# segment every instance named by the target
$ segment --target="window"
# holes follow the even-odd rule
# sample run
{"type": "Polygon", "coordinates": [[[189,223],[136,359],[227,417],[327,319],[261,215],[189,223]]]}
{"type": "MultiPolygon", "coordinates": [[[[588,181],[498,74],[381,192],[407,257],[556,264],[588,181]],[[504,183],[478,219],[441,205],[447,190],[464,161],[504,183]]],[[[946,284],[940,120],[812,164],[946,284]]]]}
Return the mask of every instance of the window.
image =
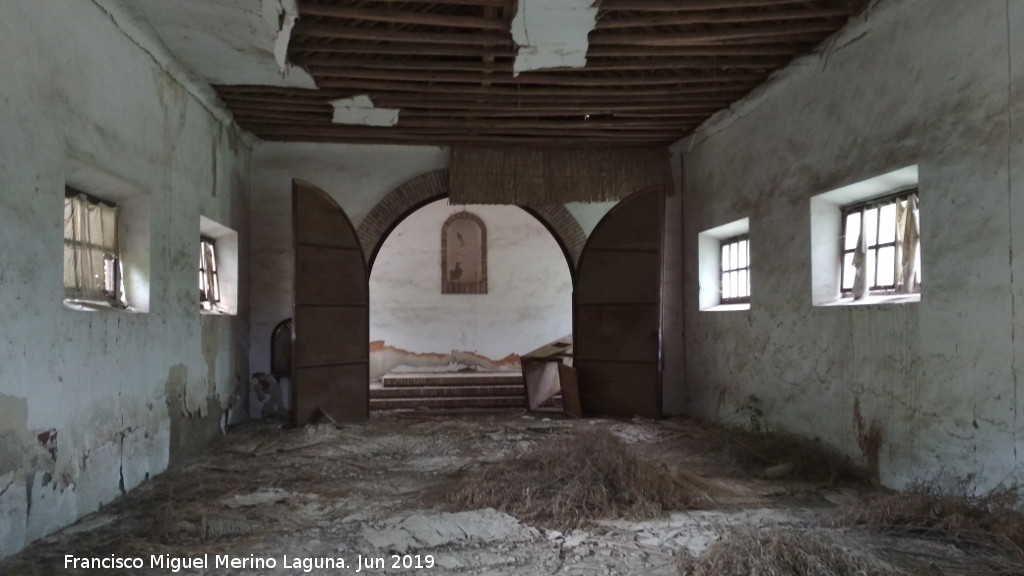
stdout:
{"type": "Polygon", "coordinates": [[[239,246],[237,232],[204,216],[200,216],[199,227],[200,246],[198,266],[199,298],[199,314],[236,315],[238,310],[238,289],[239,283],[238,272],[239,246]]]}
{"type": "Polygon", "coordinates": [[[916,189],[848,206],[842,208],[843,232],[841,251],[841,293],[859,299],[869,294],[905,294],[920,292],[920,251],[917,194],[916,189]]]}
{"type": "Polygon", "coordinates": [[[199,277],[200,306],[203,310],[212,311],[219,310],[219,304],[221,299],[216,259],[216,247],[213,238],[201,237],[200,248],[199,277]]]}
{"type": "Polygon", "coordinates": [[[814,306],[910,303],[920,301],[922,265],[918,233],[919,229],[918,193],[919,171],[917,165],[910,165],[812,196],[810,200],[811,286],[812,302],[814,306]]]}
{"type": "Polygon", "coordinates": [[[118,234],[119,211],[116,204],[95,197],[70,187],[66,187],[64,205],[64,267],[63,282],[65,303],[77,307],[89,309],[112,307],[122,309],[127,308],[123,283],[123,272],[118,234]]]}
{"type": "Polygon", "coordinates": [[[698,275],[699,285],[698,304],[700,310],[717,311],[746,310],[750,308],[751,290],[750,244],[749,237],[749,218],[744,218],[698,233],[698,275]]]}
{"type": "Polygon", "coordinates": [[[750,267],[749,252],[749,239],[747,235],[742,235],[721,241],[721,281],[720,285],[721,295],[720,304],[748,303],[750,299],[750,284],[749,271],[750,267]]]}

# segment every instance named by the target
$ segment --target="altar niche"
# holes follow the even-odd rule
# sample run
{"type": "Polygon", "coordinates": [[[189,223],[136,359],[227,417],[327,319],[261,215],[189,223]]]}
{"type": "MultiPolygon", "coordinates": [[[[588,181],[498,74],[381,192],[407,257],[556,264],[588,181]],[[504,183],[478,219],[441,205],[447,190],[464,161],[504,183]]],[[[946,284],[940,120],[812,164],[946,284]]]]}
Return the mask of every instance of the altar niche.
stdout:
{"type": "Polygon", "coordinates": [[[483,221],[476,215],[467,211],[463,211],[454,214],[445,221],[441,231],[441,250],[442,294],[487,294],[487,250],[486,227],[483,221]]]}

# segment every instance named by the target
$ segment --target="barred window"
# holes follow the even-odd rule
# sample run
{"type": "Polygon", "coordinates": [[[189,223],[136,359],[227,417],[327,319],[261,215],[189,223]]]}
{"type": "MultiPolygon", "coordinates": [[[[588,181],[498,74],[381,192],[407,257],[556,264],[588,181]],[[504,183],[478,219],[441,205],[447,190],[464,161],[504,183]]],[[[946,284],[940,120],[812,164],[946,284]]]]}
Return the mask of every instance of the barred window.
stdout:
{"type": "Polygon", "coordinates": [[[750,303],[750,279],[749,236],[745,234],[722,240],[721,245],[721,304],[750,303]]]}
{"type": "Polygon", "coordinates": [[[118,222],[119,212],[116,204],[95,197],[67,186],[65,191],[64,214],[64,267],[63,282],[65,302],[87,308],[104,307],[127,308],[127,303],[124,294],[118,235],[118,222]]]}
{"type": "Polygon", "coordinates": [[[858,299],[870,294],[901,294],[920,293],[921,280],[918,193],[915,189],[848,206],[842,208],[843,232],[841,251],[841,293],[858,299]]]}
{"type": "Polygon", "coordinates": [[[219,310],[219,305],[221,298],[216,258],[216,246],[214,240],[206,237],[201,237],[200,247],[199,276],[200,308],[204,310],[211,311],[219,310]]]}

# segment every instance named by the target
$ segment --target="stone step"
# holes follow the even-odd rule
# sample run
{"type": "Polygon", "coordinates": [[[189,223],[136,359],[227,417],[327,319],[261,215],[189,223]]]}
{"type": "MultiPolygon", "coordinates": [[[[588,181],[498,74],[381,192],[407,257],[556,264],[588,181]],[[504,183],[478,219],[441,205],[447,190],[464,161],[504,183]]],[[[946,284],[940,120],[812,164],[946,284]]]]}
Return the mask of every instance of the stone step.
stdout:
{"type": "Polygon", "coordinates": [[[455,409],[478,408],[498,409],[526,408],[526,395],[510,396],[458,396],[407,398],[370,398],[370,410],[409,409],[455,409]]]}
{"type": "Polygon", "coordinates": [[[508,396],[525,395],[525,388],[522,384],[516,385],[480,385],[473,384],[467,385],[417,386],[409,386],[370,388],[370,398],[451,397],[508,396]]]}
{"type": "Polygon", "coordinates": [[[464,385],[481,386],[498,386],[523,385],[523,378],[521,373],[460,373],[458,374],[388,374],[383,377],[381,383],[385,388],[428,386],[434,387],[445,386],[460,386],[464,385]]]}

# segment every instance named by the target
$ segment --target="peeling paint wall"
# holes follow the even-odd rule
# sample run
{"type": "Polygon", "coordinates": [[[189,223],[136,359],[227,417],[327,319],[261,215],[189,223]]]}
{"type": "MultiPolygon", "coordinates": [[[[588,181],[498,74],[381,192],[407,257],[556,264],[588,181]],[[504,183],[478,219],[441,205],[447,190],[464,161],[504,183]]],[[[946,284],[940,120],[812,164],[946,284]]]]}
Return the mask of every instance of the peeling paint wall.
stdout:
{"type": "MultiPolygon", "coordinates": [[[[4,80],[0,85],[0,181],[0,319],[0,520],[0,558],[76,520],[166,469],[184,437],[197,448],[226,421],[237,390],[245,391],[248,329],[246,316],[200,317],[196,284],[200,215],[209,217],[247,235],[249,147],[235,130],[215,120],[209,106],[166,72],[167,63],[154,58],[150,41],[120,30],[118,20],[94,2],[0,2],[0,52],[6,54],[4,80]],[[62,211],[65,181],[71,166],[85,166],[128,183],[143,193],[150,213],[140,257],[148,260],[148,271],[141,280],[148,288],[148,313],[71,311],[62,307],[62,211]]],[[[243,251],[239,283],[249,286],[243,251]]],[[[238,308],[249,306],[243,287],[238,308]]]]}
{"type": "MultiPolygon", "coordinates": [[[[387,238],[377,256],[370,278],[370,338],[412,354],[390,354],[371,351],[371,377],[376,378],[396,366],[437,368],[437,356],[454,363],[453,367],[470,366],[486,368],[511,355],[521,355],[572,332],[572,284],[568,264],[555,239],[537,219],[515,206],[450,206],[445,198],[422,207],[402,221],[387,238]],[[447,218],[465,209],[483,220],[487,235],[487,294],[442,294],[441,229],[447,218]]],[[[518,370],[518,362],[504,362],[507,367],[518,370]]]]}
{"type": "Polygon", "coordinates": [[[915,480],[949,482],[964,479],[981,491],[1021,473],[1024,441],[1020,416],[1024,401],[1020,388],[1024,325],[1017,309],[1022,300],[1024,228],[1024,4],[1002,0],[882,0],[821,48],[820,53],[798,60],[747,101],[712,119],[676,148],[683,153],[684,225],[685,296],[686,406],[689,414],[732,424],[788,431],[822,439],[876,470],[882,483],[898,487],[915,480]],[[923,294],[919,304],[836,307],[811,307],[810,196],[916,163],[920,169],[923,294]],[[752,299],[750,311],[698,312],[697,234],[704,230],[745,217],[750,217],[752,299]]]}

